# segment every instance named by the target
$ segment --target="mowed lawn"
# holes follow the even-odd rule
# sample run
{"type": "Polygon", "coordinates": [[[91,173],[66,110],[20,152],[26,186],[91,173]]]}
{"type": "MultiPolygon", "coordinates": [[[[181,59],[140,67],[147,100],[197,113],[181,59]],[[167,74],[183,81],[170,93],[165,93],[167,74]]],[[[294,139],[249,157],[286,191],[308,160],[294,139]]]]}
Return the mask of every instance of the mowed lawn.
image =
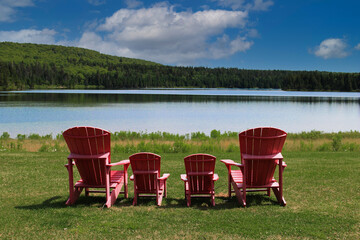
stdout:
{"type": "MultiPolygon", "coordinates": [[[[111,209],[102,208],[106,198],[100,194],[85,197],[83,193],[75,205],[70,207],[65,205],[68,195],[68,175],[65,166],[67,153],[0,152],[0,197],[0,239],[164,239],[360,239],[360,152],[283,152],[287,165],[284,174],[284,196],[287,202],[287,207],[278,206],[274,194],[270,198],[261,193],[248,193],[248,207],[244,208],[239,205],[235,197],[227,198],[227,171],[220,159],[230,158],[239,161],[239,153],[207,152],[217,157],[216,172],[221,177],[215,186],[216,192],[216,207],[210,207],[210,198],[193,199],[191,207],[186,207],[184,196],[184,187],[179,175],[185,172],[183,159],[187,154],[162,154],[162,172],[172,174],[168,180],[168,198],[164,199],[161,207],[155,206],[155,199],[141,198],[138,206],[132,206],[133,190],[133,183],[129,181],[129,199],[124,199],[122,194],[111,209]]],[[[129,154],[112,154],[112,162],[128,158],[129,154]]]]}

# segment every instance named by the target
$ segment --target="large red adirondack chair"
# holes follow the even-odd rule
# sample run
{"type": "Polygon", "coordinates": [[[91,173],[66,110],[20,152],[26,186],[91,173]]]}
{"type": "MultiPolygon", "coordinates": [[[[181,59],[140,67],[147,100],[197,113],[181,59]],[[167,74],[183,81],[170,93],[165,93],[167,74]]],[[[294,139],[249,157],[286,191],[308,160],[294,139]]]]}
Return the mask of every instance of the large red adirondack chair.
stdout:
{"type": "Polygon", "coordinates": [[[134,181],[134,196],[133,205],[137,205],[138,197],[143,196],[152,197],[156,196],[156,203],[159,207],[161,205],[163,196],[167,197],[166,179],[171,175],[166,172],[161,178],[160,176],[161,156],[151,153],[145,152],[133,154],[129,158],[133,174],[130,178],[130,180],[134,181]]]}
{"type": "Polygon", "coordinates": [[[110,134],[108,131],[97,128],[89,127],[76,127],[66,130],[63,134],[65,140],[71,153],[68,157],[68,164],[65,165],[69,174],[69,184],[70,196],[66,203],[67,205],[71,205],[75,203],[84,188],[86,196],[88,196],[90,192],[99,193],[106,193],[106,201],[105,205],[109,208],[114,204],[120,192],[123,193],[126,199],[128,197],[127,178],[127,172],[130,162],[129,160],[125,160],[115,163],[111,163],[110,144],[110,134]],[[73,179],[73,165],[76,166],[80,175],[81,179],[74,184],[73,179]],[[111,171],[111,167],[118,165],[124,165],[124,171],[111,171]],[[102,188],[106,190],[89,190],[92,188],[97,189],[102,188]],[[121,191],[123,184],[124,186],[124,191],[121,191]]]}
{"type": "Polygon", "coordinates": [[[220,160],[225,164],[228,169],[228,194],[231,198],[231,193],[235,192],[238,200],[245,208],[246,204],[246,193],[254,191],[267,191],[267,195],[270,196],[270,189],[272,189],[280,205],[286,206],[286,202],[283,196],[283,171],[286,166],[281,153],[282,148],[286,139],[287,133],[279,129],[268,127],[261,127],[259,128],[250,129],[239,133],[239,138],[241,158],[241,164],[236,163],[232,160],[220,160]],[[279,181],[277,182],[274,177],[274,173],[277,166],[279,166],[279,181]],[[241,170],[233,170],[231,166],[239,167],[241,170]]]}
{"type": "Polygon", "coordinates": [[[185,157],[184,159],[186,174],[181,174],[180,176],[182,181],[184,181],[185,193],[185,197],[187,201],[188,208],[191,204],[191,197],[211,197],[211,201],[213,206],[215,206],[215,197],[214,182],[219,179],[218,175],[214,173],[215,165],[216,161],[216,157],[208,154],[195,154],[185,157]]]}

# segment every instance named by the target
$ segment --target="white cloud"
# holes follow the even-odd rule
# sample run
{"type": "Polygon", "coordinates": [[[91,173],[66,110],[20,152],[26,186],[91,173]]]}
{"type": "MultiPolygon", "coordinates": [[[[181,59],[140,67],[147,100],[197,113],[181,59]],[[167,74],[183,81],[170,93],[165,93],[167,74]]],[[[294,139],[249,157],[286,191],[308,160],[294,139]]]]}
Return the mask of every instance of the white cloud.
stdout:
{"type": "Polygon", "coordinates": [[[132,8],[130,9],[137,8],[143,6],[143,3],[141,1],[133,0],[126,0],[125,2],[128,8],[132,8]]]}
{"type": "Polygon", "coordinates": [[[106,0],[87,0],[89,4],[96,6],[101,5],[106,3],[106,0]]]}
{"type": "Polygon", "coordinates": [[[85,31],[78,40],[66,40],[66,36],[51,29],[36,30],[32,29],[23,29],[19,31],[0,31],[0,41],[6,41],[26,43],[51,44],[57,44],[69,46],[76,46],[96,50],[102,53],[121,56],[144,59],[166,64],[187,65],[192,65],[196,60],[205,58],[212,59],[224,58],[240,52],[244,52],[251,48],[253,42],[247,38],[256,35],[256,30],[247,28],[248,20],[248,13],[244,11],[209,10],[194,12],[188,11],[176,12],[173,7],[167,4],[156,4],[152,8],[132,9],[121,9],[103,21],[95,20],[86,24],[85,31]],[[227,31],[231,28],[232,35],[227,31]],[[235,32],[242,32],[241,36],[235,32]],[[60,36],[64,40],[58,40],[60,36]]]}
{"type": "Polygon", "coordinates": [[[242,37],[238,37],[231,41],[227,35],[223,35],[222,37],[217,39],[217,40],[214,44],[210,46],[209,51],[208,57],[215,59],[218,59],[226,57],[234,54],[237,52],[243,52],[247,50],[252,46],[253,42],[248,41],[244,38],[242,37]]]}
{"type": "Polygon", "coordinates": [[[233,9],[234,10],[240,10],[238,9],[246,10],[263,11],[267,11],[271,5],[272,6],[274,4],[272,0],[266,0],[268,1],[260,0],[251,0],[253,1],[245,0],[212,0],[218,2],[219,5],[225,7],[229,7],[233,9]]]}
{"type": "Polygon", "coordinates": [[[360,50],[360,43],[356,45],[355,48],[356,50],[360,50]]]}
{"type": "Polygon", "coordinates": [[[260,36],[259,32],[255,29],[248,29],[248,31],[247,36],[248,36],[252,38],[259,38],[260,36]]]}
{"type": "Polygon", "coordinates": [[[136,10],[122,9],[116,12],[110,17],[106,18],[105,22],[96,28],[99,33],[88,31],[83,35],[79,42],[79,46],[81,47],[94,49],[104,53],[129,57],[141,58],[168,64],[173,64],[190,62],[200,58],[211,58],[215,59],[225,57],[241,51],[245,51],[251,47],[252,42],[243,37],[238,36],[233,39],[224,34],[225,30],[229,28],[239,29],[245,27],[247,23],[247,12],[241,11],[211,10],[207,10],[196,12],[175,12],[173,7],[162,4],[146,9],[144,8],[136,10]]]}
{"type": "Polygon", "coordinates": [[[265,1],[262,0],[254,0],[254,4],[252,8],[252,10],[263,11],[267,11],[271,5],[272,6],[274,4],[271,0],[263,2],[265,1]]]}
{"type": "Polygon", "coordinates": [[[0,42],[6,41],[23,43],[27,43],[48,44],[55,44],[55,39],[56,31],[49,29],[44,28],[46,29],[41,30],[25,29],[18,31],[0,31],[0,42]]]}
{"type": "Polygon", "coordinates": [[[33,4],[32,0],[0,0],[0,22],[12,22],[15,20],[16,8],[23,7],[33,6],[33,4]]]}
{"type": "Polygon", "coordinates": [[[321,43],[317,48],[316,46],[315,52],[314,52],[316,56],[321,57],[325,59],[336,58],[343,58],[349,55],[349,53],[345,50],[347,49],[347,45],[343,39],[335,38],[330,38],[321,42],[321,43]]]}

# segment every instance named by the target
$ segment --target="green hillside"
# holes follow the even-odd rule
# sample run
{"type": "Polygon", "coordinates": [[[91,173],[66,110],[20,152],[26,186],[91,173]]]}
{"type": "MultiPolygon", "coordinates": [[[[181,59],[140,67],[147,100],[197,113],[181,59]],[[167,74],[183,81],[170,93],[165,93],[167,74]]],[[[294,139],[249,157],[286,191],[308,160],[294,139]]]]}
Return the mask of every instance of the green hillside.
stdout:
{"type": "Polygon", "coordinates": [[[81,48],[52,45],[2,42],[0,46],[0,90],[14,90],[44,88],[98,88],[113,89],[159,87],[171,88],[178,87],[217,88],[267,88],[289,90],[325,91],[360,91],[360,73],[341,73],[310,71],[260,70],[252,70],[233,68],[180,67],[167,66],[152,62],[143,60],[105,55],[95,51],[81,48]]]}
{"type": "Polygon", "coordinates": [[[108,71],[108,67],[112,65],[127,64],[132,65],[136,64],[143,65],[160,65],[149,61],[122,57],[119,57],[102,54],[96,51],[82,48],[53,45],[35,44],[25,44],[6,42],[2,42],[0,45],[0,62],[11,62],[17,64],[23,63],[27,65],[34,65],[38,64],[43,65],[54,65],[58,68],[62,69],[72,77],[77,76],[80,78],[84,78],[83,76],[96,73],[97,72],[104,73],[108,71]]]}
{"type": "Polygon", "coordinates": [[[54,63],[59,66],[70,67],[84,65],[85,62],[87,65],[100,66],[108,63],[117,64],[134,64],[155,65],[159,65],[153,62],[137,59],[113,56],[102,54],[96,51],[77,47],[68,47],[56,45],[33,44],[27,43],[0,42],[0,61],[6,62],[11,61],[18,63],[22,62],[27,63],[34,63],[38,62],[43,63],[54,63]]]}

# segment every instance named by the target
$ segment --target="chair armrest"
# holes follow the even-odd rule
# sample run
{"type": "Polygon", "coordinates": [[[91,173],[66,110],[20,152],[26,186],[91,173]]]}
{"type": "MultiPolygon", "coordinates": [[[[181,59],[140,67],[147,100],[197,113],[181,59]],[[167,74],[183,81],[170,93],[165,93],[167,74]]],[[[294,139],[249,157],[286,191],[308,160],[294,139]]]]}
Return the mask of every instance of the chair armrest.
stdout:
{"type": "Polygon", "coordinates": [[[215,181],[219,180],[219,178],[218,174],[214,174],[213,179],[213,181],[215,181]]]}
{"type": "Polygon", "coordinates": [[[148,171],[133,171],[133,173],[134,175],[139,174],[139,175],[154,174],[158,174],[158,170],[150,170],[148,171]]]}
{"type": "Polygon", "coordinates": [[[109,158],[110,154],[110,153],[99,154],[95,155],[83,155],[71,153],[68,157],[68,159],[105,159],[109,158]]]}
{"type": "Polygon", "coordinates": [[[108,164],[106,165],[110,167],[121,165],[129,165],[130,163],[130,161],[128,160],[122,160],[122,161],[114,163],[108,164]]]}
{"type": "Polygon", "coordinates": [[[187,180],[187,175],[185,174],[181,174],[180,177],[182,181],[186,182],[187,180]]]}
{"type": "Polygon", "coordinates": [[[236,164],[233,160],[229,159],[224,159],[220,160],[222,162],[226,165],[230,165],[231,166],[236,164]]]}
{"type": "Polygon", "coordinates": [[[168,173],[164,173],[162,177],[158,178],[158,180],[165,180],[171,175],[168,173]]]}
{"type": "Polygon", "coordinates": [[[230,159],[224,159],[219,161],[223,162],[226,166],[227,168],[228,166],[228,168],[232,166],[242,167],[243,165],[244,164],[237,163],[230,159]]]}
{"type": "Polygon", "coordinates": [[[256,155],[246,154],[242,154],[242,159],[247,160],[274,160],[283,159],[283,157],[281,153],[276,153],[278,154],[266,155],[256,155]]]}
{"type": "Polygon", "coordinates": [[[203,176],[212,175],[214,174],[213,171],[209,171],[205,172],[188,172],[187,175],[192,176],[203,176]]]}

